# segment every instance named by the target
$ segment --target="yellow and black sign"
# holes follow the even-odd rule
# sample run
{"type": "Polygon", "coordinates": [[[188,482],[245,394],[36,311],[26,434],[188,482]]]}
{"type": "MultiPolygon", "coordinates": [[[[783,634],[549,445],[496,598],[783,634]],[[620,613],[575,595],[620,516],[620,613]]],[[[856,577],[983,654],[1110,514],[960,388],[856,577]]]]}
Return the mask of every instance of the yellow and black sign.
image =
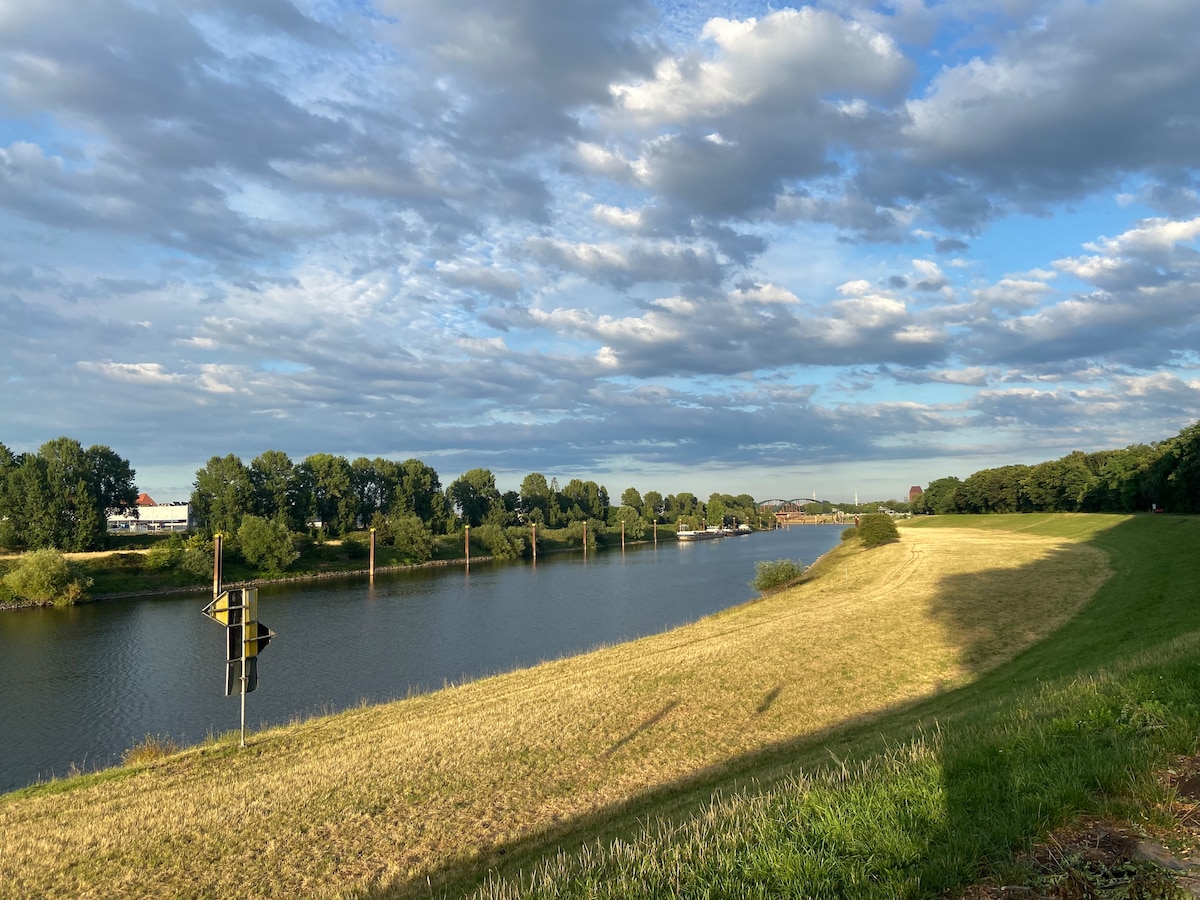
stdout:
{"type": "Polygon", "coordinates": [[[227,628],[227,651],[226,694],[249,693],[257,687],[257,656],[275,634],[257,619],[257,588],[225,590],[204,609],[203,613],[227,628]]]}

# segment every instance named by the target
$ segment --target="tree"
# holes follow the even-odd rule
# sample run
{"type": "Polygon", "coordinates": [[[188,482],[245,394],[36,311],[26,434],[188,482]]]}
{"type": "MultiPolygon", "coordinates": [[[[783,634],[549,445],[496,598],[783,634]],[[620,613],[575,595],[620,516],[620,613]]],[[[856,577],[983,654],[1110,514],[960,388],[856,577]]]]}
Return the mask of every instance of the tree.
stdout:
{"type": "Polygon", "coordinates": [[[665,509],[663,496],[658,491],[648,491],[643,496],[643,515],[649,522],[656,523],[660,521],[665,509]]]}
{"type": "Polygon", "coordinates": [[[261,518],[284,521],[291,531],[303,531],[305,524],[305,499],[302,480],[298,475],[295,465],[286,453],[278,450],[268,450],[256,457],[250,464],[249,472],[253,493],[253,513],[261,518]]]}
{"type": "Polygon", "coordinates": [[[280,573],[300,556],[295,549],[292,538],[286,523],[279,519],[268,519],[248,514],[243,519],[237,533],[238,544],[243,557],[260,570],[270,573],[280,573]]]}
{"type": "Polygon", "coordinates": [[[682,492],[677,495],[668,495],[664,502],[664,517],[670,523],[682,518],[698,518],[703,515],[701,505],[695,495],[689,492],[682,492]]]}
{"type": "Polygon", "coordinates": [[[579,521],[590,519],[607,520],[609,499],[606,489],[593,481],[583,481],[579,479],[573,479],[560,491],[560,507],[567,521],[579,521]]]}
{"type": "Polygon", "coordinates": [[[626,537],[633,540],[639,540],[643,538],[646,532],[646,523],[636,506],[623,505],[613,509],[612,516],[612,524],[618,528],[624,525],[626,537]]]}
{"type": "Polygon", "coordinates": [[[449,510],[437,472],[431,467],[413,457],[399,464],[399,483],[395,489],[392,503],[388,510],[390,514],[398,515],[413,514],[423,521],[435,533],[445,533],[449,520],[449,510]]]}
{"type": "Polygon", "coordinates": [[[20,460],[12,454],[8,447],[0,442],[0,548],[11,548],[17,546],[19,542],[14,514],[13,491],[10,482],[19,467],[20,460]]]}
{"type": "Polygon", "coordinates": [[[254,487],[249,471],[237,455],[229,454],[224,457],[213,456],[203,468],[197,471],[190,502],[192,515],[199,531],[207,538],[217,533],[235,535],[244,517],[254,510],[254,487]]]}
{"type": "Polygon", "coordinates": [[[107,542],[107,514],[135,511],[137,493],[130,464],[106,446],[95,445],[85,450],[78,441],[64,436],[42,444],[37,453],[14,457],[5,447],[0,455],[0,519],[4,520],[0,536],[4,544],[75,551],[101,549],[107,542]]]}
{"type": "Polygon", "coordinates": [[[643,507],[643,498],[637,489],[633,487],[629,487],[622,492],[621,499],[621,506],[630,508],[640,512],[643,507]]]}
{"type": "Polygon", "coordinates": [[[708,523],[719,527],[723,526],[726,516],[726,510],[723,496],[717,493],[713,493],[710,498],[706,507],[706,514],[708,523]]]}
{"type": "Polygon", "coordinates": [[[451,483],[447,491],[447,496],[457,509],[464,522],[472,527],[476,527],[484,522],[495,506],[502,506],[502,499],[496,487],[494,475],[489,469],[477,468],[468,471],[451,483]]]}
{"type": "Polygon", "coordinates": [[[530,473],[522,481],[519,492],[521,504],[521,511],[527,521],[537,524],[555,525],[557,517],[557,506],[556,499],[544,475],[540,473],[530,473]]]}
{"type": "Polygon", "coordinates": [[[395,493],[401,482],[401,471],[399,465],[391,461],[378,457],[372,460],[360,456],[351,463],[351,478],[353,490],[358,502],[357,519],[362,522],[370,522],[376,513],[384,511],[391,507],[395,493]]]}
{"type": "Polygon", "coordinates": [[[359,503],[353,489],[351,466],[344,457],[323,453],[309,455],[299,466],[306,473],[312,485],[314,514],[324,532],[335,537],[343,535],[357,527],[359,503]]]}
{"type": "Polygon", "coordinates": [[[961,480],[956,477],[946,477],[931,482],[923,493],[922,496],[926,509],[940,515],[953,513],[961,511],[958,500],[958,492],[962,484],[961,480]]]}

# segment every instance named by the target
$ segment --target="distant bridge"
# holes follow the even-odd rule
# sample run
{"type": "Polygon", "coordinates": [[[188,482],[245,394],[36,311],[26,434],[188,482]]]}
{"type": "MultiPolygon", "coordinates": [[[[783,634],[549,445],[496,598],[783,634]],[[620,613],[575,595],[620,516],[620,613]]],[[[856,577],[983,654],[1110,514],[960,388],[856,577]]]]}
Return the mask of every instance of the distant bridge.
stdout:
{"type": "Polygon", "coordinates": [[[773,515],[780,525],[801,524],[837,523],[845,519],[846,514],[830,501],[824,501],[814,498],[797,498],[791,499],[773,498],[755,502],[756,510],[760,515],[773,515]]]}

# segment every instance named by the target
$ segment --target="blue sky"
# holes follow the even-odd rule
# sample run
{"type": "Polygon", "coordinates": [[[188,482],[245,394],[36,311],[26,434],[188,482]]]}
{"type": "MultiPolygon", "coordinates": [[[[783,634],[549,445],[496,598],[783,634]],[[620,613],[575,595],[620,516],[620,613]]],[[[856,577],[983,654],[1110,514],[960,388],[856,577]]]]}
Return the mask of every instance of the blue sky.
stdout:
{"type": "Polygon", "coordinates": [[[314,452],[424,459],[448,482],[468,468],[488,466],[507,489],[532,472],[648,491],[886,499],[943,476],[1168,438],[1200,417],[1200,58],[1200,5],[1188,2],[832,2],[814,6],[625,0],[377,0],[373,3],[329,0],[46,0],[0,8],[0,442],[23,452],[61,434],[110,446],[133,463],[139,486],[161,500],[183,498],[209,456],[283,450],[297,461],[314,452]]]}

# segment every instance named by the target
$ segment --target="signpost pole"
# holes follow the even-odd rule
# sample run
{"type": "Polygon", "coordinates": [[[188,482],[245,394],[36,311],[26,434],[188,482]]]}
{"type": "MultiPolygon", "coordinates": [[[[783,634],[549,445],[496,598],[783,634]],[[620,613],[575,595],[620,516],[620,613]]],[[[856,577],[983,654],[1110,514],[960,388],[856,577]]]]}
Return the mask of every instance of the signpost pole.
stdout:
{"type": "Polygon", "coordinates": [[[242,667],[241,688],[241,696],[240,703],[241,709],[240,736],[239,747],[243,748],[247,745],[245,744],[246,722],[246,704],[247,684],[248,678],[246,669],[248,664],[244,652],[241,662],[242,667]]]}

